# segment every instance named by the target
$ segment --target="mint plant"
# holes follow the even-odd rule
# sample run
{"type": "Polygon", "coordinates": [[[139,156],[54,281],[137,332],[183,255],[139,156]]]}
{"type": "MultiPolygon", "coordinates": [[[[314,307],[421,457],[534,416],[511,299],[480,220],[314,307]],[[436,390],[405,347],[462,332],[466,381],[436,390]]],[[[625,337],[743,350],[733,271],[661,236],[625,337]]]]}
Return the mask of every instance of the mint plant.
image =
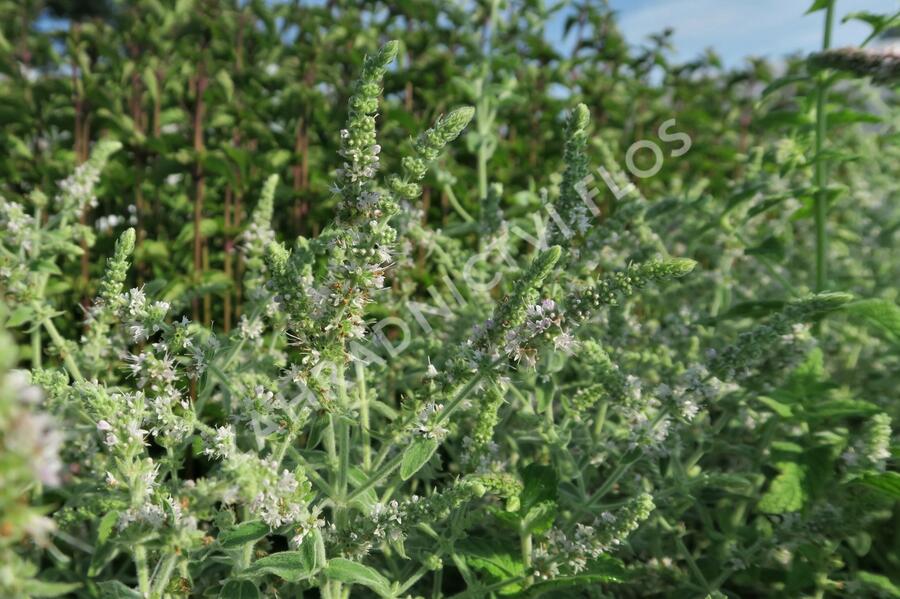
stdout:
{"type": "MultiPolygon", "coordinates": [[[[399,597],[895,596],[900,552],[893,530],[898,492],[894,432],[898,332],[893,247],[897,235],[896,150],[865,127],[895,136],[892,94],[871,88],[891,82],[891,60],[880,53],[831,49],[789,64],[789,73],[775,82],[762,64],[731,81],[707,58],[691,66],[670,65],[664,35],[633,54],[623,44],[608,10],[573,2],[567,25],[580,40],[569,57],[554,56],[539,40],[554,10],[490,0],[468,15],[462,7],[412,3],[397,14],[353,6],[273,6],[133,7],[118,29],[134,53],[120,64],[89,52],[72,72],[78,106],[75,167],[67,174],[43,153],[33,173],[21,163],[29,144],[0,164],[0,321],[6,331],[0,356],[0,595],[15,597],[399,597]],[[657,176],[642,176],[623,156],[646,134],[667,151],[657,176]],[[142,10],[152,14],[177,43],[140,33],[142,10]],[[722,105],[675,114],[692,96],[720,98],[722,105]],[[115,202],[124,185],[136,221],[127,229],[115,202]],[[125,83],[131,102],[123,113],[115,88],[99,94],[100,81],[125,83]],[[282,39],[293,25],[316,21],[288,52],[282,39]],[[181,69],[140,51],[166,51],[193,61],[181,69]],[[381,29],[410,37],[374,48],[381,29]],[[346,97],[345,123],[334,123],[335,97],[346,97]],[[440,54],[419,38],[426,34],[454,51],[440,54]],[[668,97],[652,81],[653,64],[662,70],[668,97]],[[771,82],[759,102],[750,94],[758,80],[771,82]],[[333,63],[358,71],[349,86],[333,63]],[[564,99],[541,88],[571,83],[564,99]],[[878,97],[886,116],[863,113],[878,97]],[[538,58],[511,56],[527,46],[538,58]]],[[[75,48],[98,48],[104,28],[74,14],[67,36],[75,48]]],[[[32,135],[15,128],[5,137],[39,142],[54,126],[43,121],[32,135]]],[[[20,62],[33,40],[13,34],[8,59],[20,62]]],[[[834,0],[813,5],[831,30],[834,0]]],[[[856,15],[882,33],[892,18],[856,15]]]]}

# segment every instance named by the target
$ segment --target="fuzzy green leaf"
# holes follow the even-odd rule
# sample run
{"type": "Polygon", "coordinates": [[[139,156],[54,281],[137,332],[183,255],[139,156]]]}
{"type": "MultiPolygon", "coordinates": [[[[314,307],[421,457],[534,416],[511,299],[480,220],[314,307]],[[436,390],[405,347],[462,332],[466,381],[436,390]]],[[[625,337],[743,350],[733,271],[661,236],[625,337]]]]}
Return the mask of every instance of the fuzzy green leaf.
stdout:
{"type": "MultiPolygon", "coordinates": [[[[459,553],[470,568],[486,573],[493,580],[498,581],[525,576],[525,567],[518,553],[511,552],[508,545],[502,545],[497,541],[481,538],[470,538],[457,545],[459,553]]],[[[516,583],[505,586],[500,590],[500,594],[512,594],[521,590],[521,585],[516,583]]]]}
{"type": "Polygon", "coordinates": [[[82,586],[81,583],[47,582],[35,579],[24,581],[23,587],[27,596],[37,598],[59,597],[71,594],[74,591],[82,586]]]}
{"type": "Polygon", "coordinates": [[[297,582],[308,579],[314,574],[315,564],[311,563],[309,553],[300,551],[284,551],[266,556],[252,563],[243,573],[252,576],[257,576],[265,574],[272,574],[289,582],[297,582]]]}
{"type": "Polygon", "coordinates": [[[403,480],[408,480],[426,464],[435,452],[439,445],[436,439],[422,438],[415,439],[404,451],[400,468],[400,473],[403,480]]]}
{"type": "Polygon", "coordinates": [[[523,519],[523,523],[528,533],[541,534],[552,528],[558,509],[556,501],[543,501],[528,510],[523,519]]]}
{"type": "Polygon", "coordinates": [[[115,524],[119,518],[119,511],[110,511],[105,514],[98,524],[97,533],[97,544],[101,545],[106,542],[110,535],[115,524]]]}
{"type": "Polygon", "coordinates": [[[137,591],[116,580],[99,582],[97,586],[100,590],[102,599],[142,599],[143,596],[137,591]]]}
{"type": "Polygon", "coordinates": [[[34,318],[34,311],[28,306],[22,305],[13,310],[4,326],[10,328],[17,327],[30,321],[34,318]]]}
{"type": "Polygon", "coordinates": [[[218,536],[218,541],[222,547],[228,549],[237,548],[249,543],[257,541],[267,535],[270,527],[263,522],[258,520],[254,520],[241,523],[231,529],[221,532],[218,536]]]}
{"type": "Polygon", "coordinates": [[[246,580],[231,580],[226,583],[219,594],[219,599],[258,599],[260,596],[259,590],[253,582],[246,580]]]}
{"type": "Polygon", "coordinates": [[[315,573],[325,566],[327,561],[323,536],[319,529],[314,529],[306,535],[298,549],[304,556],[305,561],[309,566],[311,571],[315,573]]]}
{"type": "Polygon", "coordinates": [[[324,571],[327,578],[349,584],[358,584],[367,587],[381,596],[391,596],[390,582],[375,570],[369,566],[343,558],[332,558],[328,563],[324,571]]]}

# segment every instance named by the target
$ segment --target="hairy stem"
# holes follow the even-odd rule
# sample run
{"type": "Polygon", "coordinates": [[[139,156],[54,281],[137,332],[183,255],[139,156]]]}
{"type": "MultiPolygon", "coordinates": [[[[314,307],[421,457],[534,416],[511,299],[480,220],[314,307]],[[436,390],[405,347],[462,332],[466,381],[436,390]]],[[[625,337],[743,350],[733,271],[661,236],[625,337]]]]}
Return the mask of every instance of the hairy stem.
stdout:
{"type": "Polygon", "coordinates": [[[75,361],[69,352],[66,345],[65,341],[62,337],[49,317],[45,317],[41,323],[47,331],[50,338],[54,345],[60,353],[66,368],[72,378],[78,382],[83,382],[84,378],[79,369],[75,361]]]}
{"type": "Polygon", "coordinates": [[[371,447],[370,428],[369,407],[365,376],[365,366],[360,362],[356,362],[355,367],[355,372],[357,380],[358,396],[360,416],[360,434],[363,458],[363,470],[367,472],[371,469],[371,447]]]}
{"type": "Polygon", "coordinates": [[[149,568],[147,562],[146,548],[138,543],[134,548],[133,554],[137,572],[138,582],[138,586],[142,596],[149,597],[151,589],[149,579],[149,568]]]}

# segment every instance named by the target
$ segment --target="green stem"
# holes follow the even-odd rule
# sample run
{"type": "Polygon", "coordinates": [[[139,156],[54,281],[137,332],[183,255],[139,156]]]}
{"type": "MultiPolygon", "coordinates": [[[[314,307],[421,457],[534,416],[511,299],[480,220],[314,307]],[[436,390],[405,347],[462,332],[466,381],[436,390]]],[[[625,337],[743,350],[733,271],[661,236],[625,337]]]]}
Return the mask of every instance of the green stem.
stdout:
{"type": "MultiPolygon", "coordinates": [[[[453,398],[439,414],[436,418],[436,424],[440,424],[452,415],[453,411],[459,406],[481,381],[484,377],[484,370],[479,370],[453,398]]],[[[506,355],[502,355],[493,361],[487,370],[493,371],[496,367],[507,359],[506,355]]]]}
{"type": "Polygon", "coordinates": [[[346,495],[348,483],[349,464],[350,442],[349,427],[347,423],[343,418],[338,418],[338,425],[339,464],[338,479],[338,494],[342,497],[346,495]]]}
{"type": "Polygon", "coordinates": [[[605,422],[608,408],[608,404],[606,401],[602,401],[597,411],[595,418],[594,431],[593,430],[595,442],[599,442],[605,422]]]}
{"type": "Polygon", "coordinates": [[[135,546],[133,554],[137,572],[139,590],[144,597],[149,597],[151,589],[149,579],[149,570],[147,562],[146,548],[139,544],[135,546]]]}
{"type": "Polygon", "coordinates": [[[335,488],[339,503],[335,508],[336,523],[339,528],[345,528],[348,518],[345,499],[347,494],[350,463],[350,430],[346,415],[349,409],[347,396],[344,365],[340,364],[337,368],[337,377],[339,412],[338,416],[332,415],[330,416],[337,442],[338,459],[335,488]]]}
{"type": "Polygon", "coordinates": [[[360,433],[363,457],[363,471],[368,472],[371,468],[371,454],[372,452],[371,445],[368,394],[367,393],[365,375],[365,366],[358,360],[355,364],[355,372],[357,380],[358,397],[360,414],[360,433]]]}
{"type": "Polygon", "coordinates": [[[533,542],[532,535],[523,529],[520,533],[520,546],[522,559],[524,568],[527,574],[526,581],[526,586],[531,584],[533,581],[533,577],[530,573],[533,565],[533,542]]]}
{"type": "Polygon", "coordinates": [[[166,557],[156,577],[151,595],[154,599],[163,597],[165,591],[173,572],[177,557],[175,553],[173,552],[166,557]]]}
{"type": "MultiPolygon", "coordinates": [[[[41,331],[40,327],[34,327],[31,333],[31,361],[33,370],[42,368],[42,346],[41,331]]],[[[42,212],[40,207],[36,206],[34,214],[35,228],[36,231],[34,248],[31,255],[35,258],[39,258],[42,235],[40,234],[41,228],[42,212]]],[[[46,274],[42,273],[37,275],[38,279],[37,292],[38,298],[43,299],[47,278],[46,274]]]]}
{"type": "Polygon", "coordinates": [[[692,573],[698,580],[707,592],[711,591],[709,582],[708,582],[688,549],[683,542],[681,538],[677,537],[674,539],[680,552],[685,558],[692,573]]]}
{"type": "Polygon", "coordinates": [[[329,466],[335,475],[331,481],[335,481],[337,474],[336,474],[339,462],[339,459],[337,455],[335,429],[336,421],[334,414],[328,414],[329,424],[325,432],[324,440],[329,466]]]}
{"type": "Polygon", "coordinates": [[[437,570],[434,575],[432,589],[432,599],[440,599],[442,596],[442,585],[443,587],[442,574],[443,570],[437,570]]]}
{"type": "MultiPolygon", "coordinates": [[[[294,432],[292,428],[285,432],[285,435],[275,452],[274,459],[279,466],[280,467],[288,448],[293,440],[294,432]]],[[[293,421],[294,416],[292,412],[290,415],[293,421]]]]}
{"type": "MultiPolygon", "coordinates": [[[[482,139],[479,144],[477,159],[477,168],[478,182],[479,200],[482,202],[486,201],[488,184],[487,179],[487,164],[488,160],[486,142],[482,139]]],[[[479,132],[483,135],[487,135],[487,127],[485,127],[485,132],[479,132]]],[[[483,102],[478,105],[482,106],[487,102],[483,102]]]]}
{"type": "Polygon", "coordinates": [[[67,349],[65,341],[62,337],[49,317],[42,318],[41,323],[47,331],[50,338],[53,343],[62,356],[66,369],[75,381],[83,383],[84,379],[76,363],[67,349]]]}
{"type": "MultiPolygon", "coordinates": [[[[826,288],[828,279],[827,264],[828,239],[827,234],[827,164],[822,155],[827,131],[826,110],[827,89],[828,83],[826,73],[821,73],[819,77],[816,110],[815,161],[815,173],[816,195],[814,200],[816,240],[816,271],[815,288],[818,293],[826,288]]],[[[835,4],[835,0],[830,0],[826,8],[825,25],[822,49],[826,50],[830,47],[835,4]]]]}
{"type": "Polygon", "coordinates": [[[35,327],[31,333],[31,361],[33,370],[38,370],[42,368],[42,351],[41,330],[39,327],[35,327]]]}
{"type": "Polygon", "coordinates": [[[398,597],[404,593],[423,577],[429,570],[429,568],[423,565],[402,585],[401,585],[396,594],[398,597]]]}
{"type": "MultiPolygon", "coordinates": [[[[470,223],[474,222],[474,218],[469,214],[459,202],[450,185],[444,184],[443,189],[450,204],[465,222],[470,223]]],[[[485,162],[485,174],[486,172],[486,160],[485,162]]],[[[486,173],[485,175],[485,186],[486,184],[486,173]]],[[[481,176],[479,174],[479,181],[481,180],[481,176]]],[[[479,157],[479,165],[481,164],[480,159],[479,157]]],[[[480,149],[479,151],[479,155],[480,157],[480,149]]]]}

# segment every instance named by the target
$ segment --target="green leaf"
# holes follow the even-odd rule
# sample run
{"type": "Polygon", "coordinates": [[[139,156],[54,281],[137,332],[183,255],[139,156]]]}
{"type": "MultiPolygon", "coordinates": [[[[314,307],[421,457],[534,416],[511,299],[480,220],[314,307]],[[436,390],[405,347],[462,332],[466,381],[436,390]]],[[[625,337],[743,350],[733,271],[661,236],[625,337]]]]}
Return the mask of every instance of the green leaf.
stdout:
{"type": "Polygon", "coordinates": [[[135,257],[145,261],[163,261],[169,257],[169,246],[165,241],[151,240],[144,240],[142,244],[135,252],[135,257]]]}
{"type": "Polygon", "coordinates": [[[866,42],[875,37],[887,29],[900,23],[900,19],[897,18],[896,14],[891,16],[878,14],[865,11],[859,11],[846,14],[842,19],[842,23],[854,20],[860,21],[868,24],[872,29],[868,37],[865,41],[866,42]]]}
{"type": "Polygon", "coordinates": [[[252,563],[242,574],[253,576],[265,574],[272,574],[290,582],[298,582],[309,578],[313,573],[315,565],[310,563],[308,553],[299,551],[285,551],[266,556],[252,563]]]}
{"type": "Polygon", "coordinates": [[[830,418],[857,417],[871,416],[881,411],[880,407],[867,401],[850,399],[831,399],[815,405],[808,412],[808,417],[821,419],[830,418]]]}
{"type": "MultiPolygon", "coordinates": [[[[457,545],[459,555],[461,555],[469,567],[485,573],[494,581],[498,581],[525,576],[525,567],[519,554],[511,551],[509,544],[502,544],[496,540],[470,537],[457,545]]],[[[500,592],[504,594],[516,593],[521,590],[521,585],[514,583],[503,587],[500,592]]]]}
{"type": "Polygon", "coordinates": [[[10,328],[17,327],[30,321],[34,318],[34,311],[28,306],[22,305],[13,310],[5,324],[6,327],[10,328]]]}
{"type": "Polygon", "coordinates": [[[329,560],[324,572],[327,578],[349,584],[357,584],[365,586],[382,596],[391,596],[390,582],[374,569],[366,565],[343,558],[334,558],[329,560]]]}
{"type": "Polygon", "coordinates": [[[883,575],[863,571],[859,571],[856,575],[857,580],[873,590],[877,590],[889,597],[900,598],[900,589],[887,577],[883,575]]]}
{"type": "Polygon", "coordinates": [[[23,583],[24,590],[27,596],[39,598],[50,597],[60,597],[71,593],[82,586],[81,583],[47,582],[35,579],[27,580],[23,583]]]}
{"type": "Polygon", "coordinates": [[[871,549],[872,543],[872,536],[864,531],[860,531],[855,534],[851,535],[846,538],[846,542],[858,557],[865,557],[871,549]]]}
{"type": "Polygon", "coordinates": [[[778,78],[767,86],[763,91],[760,98],[764,98],[775,91],[786,86],[793,84],[811,80],[811,77],[807,75],[800,75],[796,76],[789,76],[778,78]]]}
{"type": "Polygon", "coordinates": [[[807,15],[817,11],[823,10],[829,7],[835,0],[814,0],[812,6],[804,13],[807,15]]]}
{"type": "Polygon", "coordinates": [[[772,398],[765,396],[759,396],[755,399],[767,407],[780,417],[786,419],[793,417],[793,412],[790,406],[787,405],[772,398]]]}
{"type": "Polygon", "coordinates": [[[805,472],[799,464],[792,462],[781,462],[776,465],[781,472],[772,481],[767,492],[763,495],[758,504],[758,509],[764,513],[779,514],[801,510],[805,500],[805,493],[803,487],[805,472]]]}
{"type": "Polygon", "coordinates": [[[159,96],[159,91],[158,80],[155,73],[151,67],[147,66],[142,73],[142,80],[153,102],[156,102],[159,96]]]}
{"type": "Polygon", "coordinates": [[[260,520],[255,520],[242,523],[228,530],[224,531],[219,534],[217,539],[222,547],[228,549],[241,547],[248,543],[255,542],[264,537],[269,533],[269,526],[260,520]]]}
{"type": "Polygon", "coordinates": [[[768,257],[778,261],[783,260],[786,248],[783,241],[773,235],[768,237],[755,247],[747,248],[744,251],[745,254],[750,255],[768,257]]]}
{"type": "Polygon", "coordinates": [[[233,580],[226,582],[219,595],[219,599],[258,599],[260,595],[258,588],[253,582],[246,580],[233,580]]]}
{"type": "Polygon", "coordinates": [[[323,536],[320,530],[317,528],[309,532],[303,540],[298,549],[304,556],[305,561],[309,566],[311,573],[315,574],[326,565],[327,559],[325,549],[323,536]]]}
{"type": "Polygon", "coordinates": [[[900,307],[893,302],[888,300],[874,298],[857,301],[847,304],[844,309],[850,316],[864,321],[885,335],[894,343],[900,345],[900,307]]]}
{"type": "Polygon", "coordinates": [[[900,473],[891,471],[875,474],[867,474],[854,481],[868,487],[879,491],[895,499],[900,499],[900,473]]]}
{"type": "Polygon", "coordinates": [[[106,543],[104,544],[98,544],[91,557],[88,573],[88,577],[95,577],[99,575],[109,563],[113,561],[119,554],[119,549],[114,543],[106,543]]]}
{"type": "Polygon", "coordinates": [[[119,581],[112,580],[101,582],[97,585],[101,592],[102,599],[142,599],[142,594],[119,581]]]}
{"type": "MultiPolygon", "coordinates": [[[[205,238],[213,237],[221,232],[221,224],[217,219],[205,218],[200,221],[200,235],[205,238]]],[[[186,244],[194,239],[194,222],[185,222],[175,241],[176,244],[186,244]]]]}
{"type": "Polygon", "coordinates": [[[53,260],[49,259],[38,260],[34,267],[37,272],[50,274],[57,275],[61,275],[62,272],[57,264],[53,260]]]}
{"type": "Polygon", "coordinates": [[[531,533],[540,534],[545,532],[551,528],[555,520],[557,509],[557,503],[554,501],[543,501],[529,509],[524,518],[523,523],[527,531],[531,533]]]}
{"type": "Polygon", "coordinates": [[[98,524],[97,533],[97,544],[101,545],[106,542],[110,535],[113,527],[119,518],[119,511],[108,511],[103,517],[98,524]]]}
{"type": "Polygon", "coordinates": [[[869,113],[847,109],[835,111],[828,113],[828,126],[844,124],[869,123],[875,124],[883,121],[882,117],[869,113]]]}
{"type": "Polygon", "coordinates": [[[234,91],[234,84],[229,74],[224,70],[220,70],[215,77],[216,80],[223,90],[226,98],[229,103],[232,100],[234,91]]]}
{"type": "Polygon", "coordinates": [[[553,467],[537,464],[531,464],[522,471],[523,489],[520,495],[521,506],[520,513],[525,514],[540,503],[547,502],[557,502],[558,477],[553,467]]]}
{"type": "Polygon", "coordinates": [[[428,462],[437,449],[439,444],[435,439],[421,437],[414,440],[406,449],[403,454],[400,469],[400,473],[403,480],[408,480],[428,462]]]}
{"type": "MultiPolygon", "coordinates": [[[[370,513],[376,502],[378,502],[378,496],[374,488],[370,488],[358,495],[351,503],[353,505],[363,513],[370,513]]],[[[353,487],[358,487],[364,484],[368,478],[362,470],[356,467],[351,466],[348,472],[348,478],[353,487]]]]}
{"type": "Polygon", "coordinates": [[[787,441],[774,441],[771,446],[772,450],[784,453],[801,455],[805,449],[799,444],[787,441]]]}

